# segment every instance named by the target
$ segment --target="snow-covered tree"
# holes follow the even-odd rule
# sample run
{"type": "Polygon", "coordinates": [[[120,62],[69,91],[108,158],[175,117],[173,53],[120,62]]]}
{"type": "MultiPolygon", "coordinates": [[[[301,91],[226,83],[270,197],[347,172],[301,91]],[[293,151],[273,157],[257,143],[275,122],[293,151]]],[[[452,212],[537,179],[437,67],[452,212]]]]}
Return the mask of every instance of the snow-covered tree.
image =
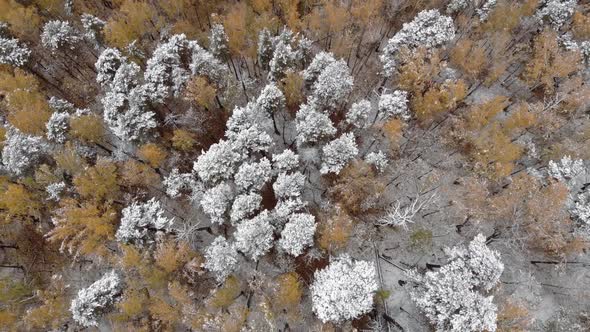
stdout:
{"type": "Polygon", "coordinates": [[[156,231],[160,231],[167,232],[172,230],[174,219],[166,217],[159,201],[153,198],[144,203],[134,202],[122,210],[122,214],[121,223],[116,233],[116,238],[120,241],[127,243],[132,242],[140,245],[152,241],[152,236],[151,232],[156,231]]]}
{"type": "Polygon", "coordinates": [[[377,151],[379,152],[371,152],[365,156],[365,161],[370,164],[374,166],[378,172],[384,172],[387,167],[388,163],[388,159],[386,155],[381,151],[377,151]]]}
{"type": "Polygon", "coordinates": [[[302,254],[305,249],[313,245],[313,239],[316,229],[315,218],[313,215],[306,213],[297,213],[291,215],[288,220],[281,233],[281,237],[278,243],[280,247],[288,253],[296,257],[302,254]]]}
{"type": "Polygon", "coordinates": [[[256,192],[252,192],[246,194],[238,195],[233,202],[230,215],[230,219],[233,224],[237,222],[253,215],[260,207],[262,200],[262,196],[256,192]]]}
{"type": "Polygon", "coordinates": [[[272,81],[277,81],[283,78],[287,69],[294,65],[297,53],[292,49],[291,44],[280,41],[275,45],[273,56],[269,64],[269,68],[268,79],[272,81]]]}
{"type": "Polygon", "coordinates": [[[590,235],[590,190],[587,189],[586,192],[582,193],[578,195],[573,207],[571,210],[571,214],[577,222],[582,231],[588,236],[590,235]]]}
{"type": "Polygon", "coordinates": [[[274,229],[271,223],[271,215],[266,210],[251,219],[241,221],[237,226],[236,231],[234,234],[236,241],[236,248],[251,259],[256,261],[270,250],[273,245],[273,233],[274,229]]]}
{"type": "Polygon", "coordinates": [[[546,20],[555,30],[559,30],[565,23],[569,21],[575,10],[578,0],[541,0],[537,11],[534,15],[540,20],[546,20]]]}
{"type": "Polygon", "coordinates": [[[480,292],[489,291],[498,283],[504,268],[498,253],[488,248],[485,243],[485,237],[479,233],[467,247],[459,246],[445,251],[451,261],[436,271],[430,271],[421,276],[414,271],[408,274],[415,287],[410,288],[410,296],[418,308],[422,311],[435,327],[437,331],[496,331],[496,313],[497,309],[493,301],[493,296],[484,297],[480,292]]]}
{"type": "Polygon", "coordinates": [[[98,36],[102,30],[106,23],[106,22],[90,14],[84,13],[80,17],[84,32],[84,37],[91,42],[96,43],[98,42],[98,36]]]}
{"type": "Polygon", "coordinates": [[[482,22],[486,20],[493,9],[496,5],[497,0],[486,0],[481,7],[476,9],[476,12],[482,22]]]}
{"type": "Polygon", "coordinates": [[[403,46],[412,49],[423,46],[429,49],[440,46],[453,39],[455,35],[455,30],[452,18],[441,15],[437,9],[421,11],[410,23],[404,23],[402,29],[395,34],[387,43],[380,57],[381,62],[383,63],[385,75],[391,77],[396,67],[396,55],[403,46]]]}
{"type": "Polygon", "coordinates": [[[40,137],[33,136],[24,134],[14,127],[10,127],[7,132],[2,153],[2,162],[5,170],[17,176],[20,176],[35,166],[40,159],[45,153],[47,149],[47,145],[44,140],[40,137]]]}
{"type": "Polygon", "coordinates": [[[234,179],[236,185],[240,191],[258,191],[269,181],[272,175],[272,171],[270,161],[266,158],[261,158],[260,161],[256,162],[243,163],[238,169],[237,173],[235,174],[234,179]]]}
{"type": "Polygon", "coordinates": [[[229,49],[228,45],[229,41],[227,36],[225,32],[224,26],[218,23],[217,24],[213,24],[210,30],[209,39],[209,48],[212,54],[217,57],[223,59],[229,56],[229,49]]]}
{"type": "Polygon", "coordinates": [[[238,261],[239,255],[234,244],[228,242],[225,237],[219,236],[206,248],[204,256],[205,258],[204,268],[214,273],[217,281],[222,282],[232,273],[235,271],[238,266],[238,261]]]}
{"type": "Polygon", "coordinates": [[[31,51],[27,47],[20,43],[18,39],[5,37],[0,30],[0,64],[5,64],[14,66],[19,67],[25,65],[29,58],[31,51]]]}
{"type": "Polygon", "coordinates": [[[289,149],[285,149],[279,154],[274,154],[272,157],[272,167],[275,172],[287,172],[295,170],[299,167],[299,157],[296,153],[289,149]]]}
{"type": "Polygon", "coordinates": [[[256,101],[256,104],[260,111],[266,112],[269,114],[277,113],[285,107],[285,99],[284,95],[280,89],[273,83],[269,83],[264,87],[256,101]]]}
{"type": "Polygon", "coordinates": [[[201,180],[208,184],[214,184],[224,180],[232,179],[236,169],[236,166],[242,159],[241,155],[233,150],[230,142],[222,140],[210,146],[210,148],[199,156],[193,167],[194,171],[198,174],[201,180]]]}
{"type": "Polygon", "coordinates": [[[345,121],[349,124],[353,126],[359,128],[363,128],[367,126],[367,121],[369,114],[371,110],[371,103],[367,100],[364,99],[359,101],[352,104],[350,109],[347,111],[345,121]]]}
{"type": "Polygon", "coordinates": [[[276,197],[283,199],[288,198],[299,197],[303,189],[305,182],[305,176],[299,172],[295,172],[290,174],[284,173],[280,173],[277,178],[273,185],[273,189],[276,197]]]}
{"type": "Polygon", "coordinates": [[[301,197],[290,197],[292,198],[281,199],[278,201],[275,207],[272,212],[275,224],[281,224],[287,221],[288,217],[294,213],[302,211],[307,206],[307,202],[302,201],[301,197]]]}
{"type": "Polygon", "coordinates": [[[193,173],[180,173],[178,169],[174,168],[164,179],[162,183],[166,190],[166,194],[172,198],[176,198],[180,196],[182,190],[200,190],[198,188],[202,187],[202,184],[198,183],[194,178],[193,173]]]}
{"type": "Polygon", "coordinates": [[[318,105],[331,109],[332,109],[341,104],[346,100],[353,88],[354,80],[346,63],[343,59],[331,63],[322,70],[317,79],[313,85],[312,90],[313,97],[318,105]]]}
{"type": "Polygon", "coordinates": [[[72,300],[70,309],[73,319],[79,324],[85,327],[98,326],[98,321],[101,315],[107,311],[118,299],[121,295],[123,286],[121,279],[114,270],[113,270],[92,284],[88,287],[79,290],[76,297],[72,300]]]}
{"type": "Polygon", "coordinates": [[[334,173],[338,174],[346,165],[350,161],[355,158],[358,153],[357,145],[353,133],[347,133],[327,144],[322,149],[322,163],[320,173],[325,174],[330,173],[334,173]]]}
{"type": "Polygon", "coordinates": [[[586,171],[583,160],[579,159],[574,161],[570,156],[564,156],[562,159],[556,162],[552,160],[548,162],[548,169],[547,169],[549,176],[559,181],[567,183],[578,176],[586,171]]]}
{"type": "MultiPolygon", "coordinates": [[[[147,132],[157,126],[154,112],[147,110],[148,97],[143,85],[134,88],[126,94],[112,91],[106,94],[101,101],[104,108],[103,117],[106,124],[115,135],[123,140],[128,141],[136,140],[143,136],[147,132]]],[[[123,68],[129,68],[126,66],[120,66],[123,68]]],[[[113,83],[118,83],[118,80],[113,83]]]]}
{"type": "Polygon", "coordinates": [[[46,23],[41,34],[41,42],[43,46],[52,50],[53,51],[66,46],[72,50],[81,39],[79,33],[72,27],[68,21],[53,20],[46,23]]]}
{"type": "Polygon", "coordinates": [[[66,186],[65,182],[60,182],[52,183],[48,185],[47,184],[46,191],[48,195],[48,200],[59,201],[61,193],[65,190],[66,186]]]}
{"type": "Polygon", "coordinates": [[[297,57],[296,55],[297,60],[305,64],[309,62],[311,58],[313,41],[310,39],[302,35],[298,35],[297,48],[297,57]]]}
{"type": "Polygon", "coordinates": [[[75,110],[75,106],[71,103],[66,100],[58,98],[54,96],[53,96],[49,99],[48,103],[49,107],[56,112],[65,113],[74,112],[75,110]]]}
{"type": "Polygon", "coordinates": [[[241,157],[244,159],[253,153],[257,153],[262,152],[267,153],[273,143],[273,139],[265,130],[261,129],[257,124],[251,127],[240,131],[232,138],[232,142],[234,150],[241,152],[241,157]]]}
{"type": "Polygon", "coordinates": [[[218,85],[222,86],[226,76],[227,70],[223,63],[210,52],[202,48],[197,45],[193,44],[192,47],[193,48],[190,66],[193,75],[202,76],[206,77],[212,82],[218,85]]]}
{"type": "Polygon", "coordinates": [[[336,133],[336,129],[330,119],[327,115],[316,110],[315,105],[311,104],[302,104],[296,114],[297,143],[300,145],[307,143],[315,143],[322,139],[331,137],[336,133]]]}
{"type": "Polygon", "coordinates": [[[211,218],[211,222],[221,224],[224,222],[226,214],[230,207],[231,202],[234,197],[233,189],[226,183],[222,183],[205,191],[200,202],[204,212],[211,218]]]}
{"type": "Polygon", "coordinates": [[[448,4],[446,8],[446,12],[449,14],[452,14],[460,11],[464,9],[468,6],[471,1],[472,0],[451,0],[448,4]]]}
{"type": "Polygon", "coordinates": [[[273,40],[270,32],[267,28],[263,28],[260,32],[258,38],[257,50],[258,58],[260,64],[262,68],[268,70],[270,62],[273,58],[274,52],[273,40]]]}
{"type": "Polygon", "coordinates": [[[407,121],[411,117],[409,113],[408,106],[408,92],[400,90],[395,90],[392,94],[386,93],[380,96],[378,107],[380,115],[382,120],[386,120],[392,117],[396,117],[407,121]]]}
{"type": "Polygon", "coordinates": [[[322,71],[328,66],[336,61],[332,53],[322,51],[317,53],[307,68],[303,71],[302,75],[305,81],[309,84],[314,83],[319,76],[322,71]]]}
{"type": "Polygon", "coordinates": [[[374,294],[378,289],[378,284],[376,278],[376,270],[372,262],[364,261],[354,261],[349,255],[345,254],[333,259],[327,267],[314,273],[314,280],[311,286],[312,307],[314,312],[322,322],[334,322],[338,323],[347,320],[351,320],[372,310],[374,294]]]}
{"type": "Polygon", "coordinates": [[[120,51],[114,48],[106,48],[100,55],[95,65],[97,72],[96,81],[103,87],[108,87],[112,82],[118,69],[123,63],[127,62],[127,58],[122,55],[120,51]]]}
{"type": "Polygon", "coordinates": [[[48,140],[53,141],[59,143],[65,143],[66,137],[69,128],[69,124],[70,114],[63,112],[54,112],[51,116],[46,124],[46,128],[47,130],[46,135],[48,140]]]}

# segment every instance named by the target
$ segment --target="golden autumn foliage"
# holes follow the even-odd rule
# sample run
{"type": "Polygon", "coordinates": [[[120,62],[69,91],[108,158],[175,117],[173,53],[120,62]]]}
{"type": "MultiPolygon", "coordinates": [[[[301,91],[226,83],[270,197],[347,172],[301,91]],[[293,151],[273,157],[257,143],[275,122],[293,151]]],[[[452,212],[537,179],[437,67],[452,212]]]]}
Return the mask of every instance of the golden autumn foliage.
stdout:
{"type": "Polygon", "coordinates": [[[37,291],[37,297],[40,305],[28,310],[23,318],[25,325],[30,329],[59,329],[71,317],[69,312],[70,302],[67,296],[68,287],[61,276],[57,275],[52,277],[50,285],[47,288],[37,291]]]}
{"type": "Polygon", "coordinates": [[[211,108],[214,104],[217,90],[205,77],[201,76],[198,76],[191,78],[187,84],[185,91],[185,97],[189,100],[194,101],[198,105],[205,108],[211,108]]]}
{"type": "Polygon", "coordinates": [[[83,255],[91,255],[106,256],[109,252],[107,246],[108,242],[114,240],[116,228],[117,215],[115,210],[111,206],[89,202],[85,202],[81,203],[73,199],[63,199],[60,203],[60,208],[55,213],[56,227],[48,233],[48,239],[53,242],[61,242],[63,247],[68,249],[70,253],[79,253],[83,255]]]}
{"type": "Polygon", "coordinates": [[[155,168],[159,168],[166,159],[167,153],[164,149],[156,144],[152,143],[142,145],[139,149],[138,152],[139,157],[147,162],[151,167],[155,168]]]}
{"type": "Polygon", "coordinates": [[[4,187],[0,193],[0,209],[4,210],[8,218],[40,218],[42,205],[37,196],[23,185],[10,183],[4,187]]]}
{"type": "Polygon", "coordinates": [[[473,40],[467,38],[463,38],[452,48],[450,56],[451,64],[465,73],[469,79],[477,79],[485,69],[488,64],[488,60],[486,55],[486,51],[483,45],[483,41],[474,42],[473,40]]]}
{"type": "Polygon", "coordinates": [[[236,277],[232,275],[227,278],[222,286],[215,291],[208,301],[209,305],[215,308],[221,309],[222,308],[226,308],[232,304],[241,292],[241,286],[240,282],[236,277]]]}
{"type": "Polygon", "coordinates": [[[124,0],[116,14],[108,21],[104,29],[105,37],[108,43],[119,48],[123,48],[135,40],[139,40],[145,35],[149,35],[156,34],[159,29],[159,18],[155,8],[146,1],[134,0],[124,0]]]}
{"type": "Polygon", "coordinates": [[[473,130],[479,130],[488,125],[493,118],[505,109],[508,105],[508,98],[503,96],[497,96],[490,100],[481,104],[473,106],[466,114],[467,121],[467,125],[468,129],[473,130]]]}
{"type": "Polygon", "coordinates": [[[122,298],[116,305],[119,311],[115,316],[117,320],[123,321],[127,321],[139,318],[146,310],[146,305],[148,301],[147,295],[145,291],[139,290],[132,288],[125,288],[122,298]]]}
{"type": "Polygon", "coordinates": [[[168,241],[166,242],[160,243],[154,255],[156,265],[160,267],[165,272],[169,274],[177,270],[182,267],[197,255],[186,242],[175,243],[175,241],[168,241]]]}
{"type": "Polygon", "coordinates": [[[36,7],[32,5],[27,6],[16,0],[4,0],[0,2],[0,20],[9,24],[11,32],[22,38],[32,38],[36,37],[41,22],[41,18],[39,15],[36,7]]]}
{"type": "Polygon", "coordinates": [[[342,249],[346,247],[352,232],[354,224],[350,216],[343,211],[338,211],[336,214],[324,220],[321,220],[318,226],[319,239],[318,242],[320,248],[333,252],[342,249]]]}
{"type": "Polygon", "coordinates": [[[92,143],[101,143],[103,139],[104,133],[104,126],[101,118],[94,114],[90,114],[86,115],[83,115],[70,118],[70,129],[73,136],[78,138],[84,141],[92,143]]]}
{"type": "Polygon", "coordinates": [[[530,330],[530,326],[532,323],[532,319],[529,311],[524,304],[508,299],[500,305],[499,311],[497,316],[498,328],[498,332],[525,332],[530,330]]]}
{"type": "Polygon", "coordinates": [[[195,145],[196,141],[191,133],[185,130],[181,129],[175,129],[173,133],[172,141],[172,145],[175,149],[186,152],[191,150],[195,145]]]}
{"type": "Polygon", "coordinates": [[[146,164],[133,160],[127,160],[121,167],[120,172],[123,183],[125,185],[133,187],[142,187],[146,188],[152,186],[157,186],[160,182],[160,177],[153,168],[146,164]]]}
{"type": "Polygon", "coordinates": [[[14,74],[7,72],[0,72],[0,92],[6,96],[2,103],[7,109],[9,122],[21,131],[25,133],[43,136],[46,130],[45,124],[51,115],[51,113],[44,94],[40,90],[40,84],[34,76],[19,69],[15,69],[14,74]]]}
{"type": "Polygon", "coordinates": [[[280,86],[285,97],[286,103],[286,107],[294,113],[299,105],[303,100],[304,96],[303,92],[304,86],[304,80],[300,73],[292,71],[288,71],[282,81],[283,84],[280,86]]]}
{"type": "Polygon", "coordinates": [[[73,181],[77,191],[83,198],[91,199],[97,202],[106,201],[111,201],[117,198],[119,194],[117,167],[114,163],[107,161],[103,159],[99,159],[95,165],[86,169],[82,174],[76,176],[73,181]]]}
{"type": "Polygon", "coordinates": [[[55,161],[58,168],[68,174],[76,176],[81,173],[87,168],[87,164],[85,160],[81,157],[74,146],[70,142],[66,142],[64,149],[55,153],[53,157],[55,161]]]}
{"type": "Polygon", "coordinates": [[[555,88],[555,80],[564,78],[579,69],[581,54],[577,51],[564,51],[559,47],[556,33],[550,29],[546,29],[535,38],[533,46],[533,53],[524,70],[522,77],[527,84],[534,86],[538,85],[543,87],[547,93],[552,93],[555,88]]]}
{"type": "Polygon", "coordinates": [[[276,291],[273,295],[273,299],[275,300],[275,304],[282,309],[285,309],[290,311],[295,310],[300,303],[303,293],[301,282],[299,276],[294,272],[290,272],[283,274],[279,275],[276,279],[276,291]]]}
{"type": "Polygon", "coordinates": [[[510,175],[514,168],[514,162],[519,159],[523,152],[523,148],[512,142],[510,138],[506,135],[498,123],[493,123],[491,127],[475,135],[472,141],[475,148],[471,154],[476,164],[476,169],[490,177],[496,179],[510,175]]]}
{"type": "Polygon", "coordinates": [[[338,201],[347,212],[352,215],[357,215],[367,211],[383,192],[385,187],[381,180],[376,178],[375,171],[371,165],[361,160],[358,160],[351,163],[341,171],[338,178],[330,190],[330,194],[338,201]]]}
{"type": "Polygon", "coordinates": [[[584,14],[580,11],[576,11],[572,18],[572,31],[574,36],[578,39],[590,39],[590,13],[584,14]]]}
{"type": "Polygon", "coordinates": [[[388,139],[390,144],[390,148],[397,149],[399,145],[400,140],[402,136],[403,130],[405,125],[403,121],[399,119],[393,118],[384,123],[382,127],[384,133],[388,139]]]}

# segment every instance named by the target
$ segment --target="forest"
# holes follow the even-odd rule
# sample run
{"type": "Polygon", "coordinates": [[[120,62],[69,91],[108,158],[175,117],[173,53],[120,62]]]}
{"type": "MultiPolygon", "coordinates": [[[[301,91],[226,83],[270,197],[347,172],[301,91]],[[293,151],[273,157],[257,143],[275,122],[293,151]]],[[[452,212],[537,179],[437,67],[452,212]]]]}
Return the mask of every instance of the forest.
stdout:
{"type": "Polygon", "coordinates": [[[49,331],[390,332],[461,332],[590,331],[590,2],[586,0],[0,0],[0,331],[49,331]]]}

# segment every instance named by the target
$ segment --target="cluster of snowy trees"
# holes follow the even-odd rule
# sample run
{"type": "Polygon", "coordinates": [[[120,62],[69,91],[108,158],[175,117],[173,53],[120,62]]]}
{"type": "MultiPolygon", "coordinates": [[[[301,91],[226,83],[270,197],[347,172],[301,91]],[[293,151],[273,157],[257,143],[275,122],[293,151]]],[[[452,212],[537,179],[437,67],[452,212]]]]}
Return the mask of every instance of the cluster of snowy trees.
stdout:
{"type": "Polygon", "coordinates": [[[484,296],[484,293],[489,291],[498,283],[504,267],[497,252],[490,249],[486,246],[486,238],[480,234],[471,241],[467,247],[459,246],[445,250],[449,261],[437,271],[429,271],[422,275],[414,270],[408,274],[412,282],[409,288],[410,295],[415,304],[426,316],[438,331],[496,331],[497,308],[493,301],[493,296],[484,296]]]}

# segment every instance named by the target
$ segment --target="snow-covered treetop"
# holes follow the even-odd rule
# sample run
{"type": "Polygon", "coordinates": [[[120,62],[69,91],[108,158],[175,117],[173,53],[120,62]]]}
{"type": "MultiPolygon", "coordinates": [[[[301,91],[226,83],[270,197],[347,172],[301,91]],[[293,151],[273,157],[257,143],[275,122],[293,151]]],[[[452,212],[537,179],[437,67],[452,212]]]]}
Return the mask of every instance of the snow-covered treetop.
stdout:
{"type": "Polygon", "coordinates": [[[284,173],[279,174],[276,180],[273,184],[273,188],[275,196],[282,199],[287,198],[299,197],[303,189],[305,182],[305,177],[301,172],[295,172],[290,174],[284,173]]]}
{"type": "Polygon", "coordinates": [[[223,59],[229,55],[228,38],[225,32],[224,25],[217,23],[213,24],[210,30],[209,41],[209,48],[212,54],[217,57],[223,59]]]}
{"type": "Polygon", "coordinates": [[[262,196],[255,192],[250,192],[252,193],[243,194],[236,197],[232,205],[230,216],[230,219],[233,224],[248,217],[251,217],[260,207],[262,200],[262,196]]]}
{"type": "Polygon", "coordinates": [[[223,85],[227,71],[227,69],[219,59],[215,57],[212,53],[200,47],[193,45],[193,50],[190,67],[193,75],[199,75],[207,77],[211,81],[218,85],[223,85]]]}
{"type": "Polygon", "coordinates": [[[388,163],[388,159],[386,155],[381,151],[377,151],[379,152],[372,152],[368,153],[365,157],[365,161],[370,164],[374,166],[378,172],[384,172],[387,167],[388,163]]]}
{"type": "Polygon", "coordinates": [[[166,190],[167,195],[173,198],[179,197],[182,190],[193,190],[197,187],[199,187],[199,183],[194,178],[193,173],[180,173],[178,169],[174,168],[164,179],[162,183],[166,190]]]}
{"type": "Polygon", "coordinates": [[[296,114],[297,143],[300,145],[308,143],[313,143],[317,142],[321,139],[328,138],[332,136],[336,133],[336,129],[327,114],[319,112],[313,104],[302,104],[296,114]]]}
{"type": "Polygon", "coordinates": [[[106,48],[100,55],[95,65],[97,71],[97,75],[96,80],[102,87],[108,87],[112,82],[118,69],[121,65],[121,64],[126,62],[127,58],[123,56],[119,50],[114,48],[106,48]]]}
{"type": "Polygon", "coordinates": [[[210,148],[199,156],[193,167],[194,171],[198,174],[200,179],[206,183],[216,183],[223,180],[231,179],[234,173],[235,173],[236,165],[243,160],[240,154],[233,150],[230,142],[221,139],[219,142],[210,146],[210,148]]]}
{"type": "Polygon", "coordinates": [[[364,261],[353,261],[349,255],[345,254],[333,259],[325,269],[319,270],[314,273],[314,280],[310,288],[311,290],[313,311],[322,322],[340,322],[353,319],[372,310],[374,294],[378,289],[378,284],[376,280],[376,270],[372,262],[364,261]]]}
{"type": "Polygon", "coordinates": [[[288,172],[297,169],[299,166],[299,157],[296,153],[289,149],[285,149],[279,154],[272,155],[273,169],[278,172],[288,172]]]}
{"type": "Polygon", "coordinates": [[[268,75],[268,79],[272,81],[277,81],[284,77],[286,70],[291,67],[294,63],[296,59],[297,55],[295,51],[294,52],[290,44],[281,40],[275,45],[273,56],[269,64],[270,69],[268,75]]]}
{"type": "Polygon", "coordinates": [[[0,64],[6,64],[18,67],[25,65],[29,58],[31,51],[25,46],[19,43],[19,40],[15,38],[10,38],[5,35],[0,28],[0,64]]]}
{"type": "Polygon", "coordinates": [[[266,112],[270,114],[275,113],[281,110],[285,107],[285,97],[281,90],[273,83],[269,83],[264,87],[256,101],[256,104],[260,110],[266,112]]]}
{"type": "Polygon", "coordinates": [[[350,73],[350,69],[344,60],[340,59],[329,64],[321,71],[317,79],[313,85],[312,90],[313,97],[318,105],[325,108],[333,109],[347,99],[348,96],[353,89],[354,79],[350,73]]]}
{"type": "Polygon", "coordinates": [[[386,120],[392,117],[396,117],[407,121],[411,117],[409,113],[408,106],[408,92],[400,90],[396,90],[392,93],[385,93],[380,96],[378,107],[381,116],[381,120],[386,120]]]}
{"type": "Polygon", "coordinates": [[[278,243],[280,247],[288,253],[296,257],[302,254],[305,249],[313,245],[313,239],[316,229],[315,218],[313,215],[306,213],[295,213],[290,216],[288,221],[283,229],[281,233],[281,237],[278,243]]]}
{"type": "Polygon", "coordinates": [[[428,49],[440,46],[454,38],[455,34],[455,28],[451,17],[441,15],[437,9],[425,10],[417,14],[411,23],[404,23],[402,29],[395,34],[388,42],[379,58],[383,64],[385,75],[390,76],[394,71],[396,67],[396,56],[399,50],[403,47],[407,47],[411,49],[422,46],[428,49]]]}
{"type": "Polygon", "coordinates": [[[122,281],[114,270],[105,275],[88,287],[79,290],[75,299],[72,300],[70,310],[75,321],[84,327],[98,326],[98,320],[101,314],[107,310],[112,305],[113,305],[122,292],[122,281]]]}
{"type": "Polygon", "coordinates": [[[122,214],[121,223],[116,233],[116,237],[118,240],[126,243],[131,242],[138,244],[142,244],[151,241],[150,231],[171,231],[174,219],[166,217],[159,201],[153,198],[144,203],[133,202],[131,205],[122,210],[122,214]]]}
{"type": "Polygon", "coordinates": [[[203,266],[206,269],[214,273],[217,281],[222,282],[237,268],[239,256],[234,244],[229,243],[223,236],[219,236],[205,249],[205,262],[203,266]]]}
{"type": "Polygon", "coordinates": [[[61,181],[63,182],[60,182],[52,183],[46,186],[46,192],[48,195],[48,200],[59,201],[60,198],[60,194],[65,190],[66,186],[65,182],[61,181]]]}
{"type": "Polygon", "coordinates": [[[308,67],[304,70],[302,75],[305,81],[311,84],[315,81],[323,70],[329,65],[336,61],[332,53],[328,52],[320,51],[322,52],[317,53],[308,67]]]}
{"type": "Polygon", "coordinates": [[[33,136],[24,134],[14,127],[9,127],[6,136],[2,153],[2,158],[3,168],[10,173],[19,176],[31,169],[39,160],[43,156],[47,149],[47,143],[40,137],[33,136]]]}
{"type": "Polygon", "coordinates": [[[496,306],[492,303],[493,296],[485,297],[478,291],[489,291],[498,283],[504,268],[498,253],[488,248],[485,243],[485,237],[479,233],[467,247],[459,246],[445,251],[451,261],[436,271],[430,271],[421,276],[413,270],[408,275],[416,286],[410,288],[410,296],[420,310],[424,312],[426,316],[438,331],[496,331],[496,306]]]}
{"type": "Polygon", "coordinates": [[[274,229],[271,223],[271,215],[265,210],[252,219],[242,221],[237,226],[234,236],[236,240],[236,248],[254,261],[256,261],[270,250],[273,245],[273,233],[274,229]]]}
{"type": "Polygon", "coordinates": [[[367,122],[369,114],[371,110],[371,103],[367,100],[364,99],[357,102],[353,103],[348,111],[347,111],[345,120],[348,124],[352,125],[357,128],[365,128],[368,124],[367,122]]]}
{"type": "Polygon", "coordinates": [[[559,181],[568,182],[575,178],[577,176],[586,172],[583,160],[579,159],[574,161],[570,156],[564,156],[562,159],[556,162],[552,160],[548,162],[548,169],[547,169],[549,176],[559,181]]]}
{"type": "Polygon", "coordinates": [[[322,163],[320,171],[321,174],[334,173],[339,174],[341,170],[345,167],[348,162],[355,158],[358,153],[357,145],[353,133],[347,133],[328,143],[322,149],[322,163]]]}
{"type": "Polygon", "coordinates": [[[72,27],[68,21],[53,20],[48,22],[44,25],[43,30],[41,34],[41,41],[44,47],[46,47],[54,51],[62,47],[68,46],[73,50],[75,46],[81,39],[79,33],[72,27]]]}
{"type": "Polygon", "coordinates": [[[578,1],[576,0],[541,0],[537,11],[534,16],[541,20],[546,20],[550,24],[553,29],[558,30],[570,19],[574,12],[578,1]]]}
{"type": "Polygon", "coordinates": [[[269,70],[269,64],[274,54],[273,40],[270,32],[267,28],[263,28],[259,33],[258,39],[257,50],[258,58],[262,68],[269,70]]]}
{"type": "Polygon", "coordinates": [[[200,202],[204,212],[211,218],[211,222],[221,224],[224,222],[232,200],[234,197],[233,189],[226,183],[222,183],[209,189],[204,193],[200,202]]]}
{"type": "Polygon", "coordinates": [[[234,181],[238,189],[243,192],[248,191],[257,191],[261,190],[265,183],[269,181],[272,175],[272,171],[270,161],[266,158],[262,158],[257,162],[244,163],[239,167],[237,172],[234,177],[234,181]]]}
{"type": "Polygon", "coordinates": [[[96,42],[97,38],[97,34],[102,30],[106,22],[97,17],[86,13],[81,14],[81,22],[84,29],[84,37],[90,41],[96,42]]]}

